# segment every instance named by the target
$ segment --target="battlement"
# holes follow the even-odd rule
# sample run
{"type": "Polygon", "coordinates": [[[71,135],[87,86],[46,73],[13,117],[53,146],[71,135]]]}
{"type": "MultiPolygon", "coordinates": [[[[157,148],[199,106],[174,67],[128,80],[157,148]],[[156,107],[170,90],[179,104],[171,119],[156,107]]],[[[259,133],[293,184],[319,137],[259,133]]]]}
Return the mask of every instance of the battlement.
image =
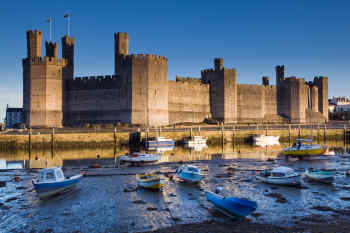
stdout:
{"type": "Polygon", "coordinates": [[[47,56],[43,58],[41,57],[32,57],[23,59],[23,64],[41,65],[57,65],[64,66],[66,65],[66,61],[64,58],[60,59],[59,59],[56,57],[47,57],[47,56]]]}
{"type": "Polygon", "coordinates": [[[26,32],[27,36],[27,37],[31,36],[35,36],[33,35],[38,36],[36,35],[42,36],[42,32],[35,29],[33,32],[33,30],[29,30],[26,32]]]}
{"type": "Polygon", "coordinates": [[[63,38],[62,36],[62,45],[65,45],[63,44],[70,46],[74,45],[75,43],[75,38],[73,37],[69,38],[66,34],[63,38]]]}
{"type": "Polygon", "coordinates": [[[136,63],[140,63],[149,62],[157,64],[168,64],[168,60],[166,57],[157,55],[149,54],[134,54],[128,55],[120,54],[119,56],[119,60],[121,64],[129,64],[132,62],[136,63]]]}
{"type": "Polygon", "coordinates": [[[99,75],[97,76],[93,76],[77,77],[72,80],[68,81],[70,82],[69,89],[74,90],[82,90],[101,89],[107,89],[120,88],[122,84],[120,79],[118,79],[118,77],[114,75],[99,75]]]}
{"type": "Polygon", "coordinates": [[[318,76],[314,77],[314,82],[316,82],[324,80],[328,80],[328,77],[322,76],[318,76]]]}
{"type": "Polygon", "coordinates": [[[198,78],[194,77],[186,77],[176,76],[176,82],[187,82],[192,83],[196,82],[200,83],[202,81],[198,78]]]}

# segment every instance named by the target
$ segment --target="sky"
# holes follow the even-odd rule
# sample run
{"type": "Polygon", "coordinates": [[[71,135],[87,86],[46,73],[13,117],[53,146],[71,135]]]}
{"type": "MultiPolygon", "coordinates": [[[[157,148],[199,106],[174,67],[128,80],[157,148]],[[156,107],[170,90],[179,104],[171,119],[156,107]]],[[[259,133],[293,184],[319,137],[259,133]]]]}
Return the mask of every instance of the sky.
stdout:
{"type": "Polygon", "coordinates": [[[224,57],[224,66],[228,68],[237,68],[237,83],[261,84],[261,76],[270,76],[271,84],[275,84],[274,66],[279,65],[286,65],[286,76],[295,76],[311,80],[315,76],[323,75],[329,77],[329,96],[350,96],[350,1],[298,0],[289,1],[273,0],[238,0],[218,1],[208,0],[146,1],[104,0],[94,1],[86,0],[34,1],[20,0],[16,1],[2,0],[0,8],[0,26],[2,30],[0,38],[0,118],[3,119],[6,105],[22,107],[22,59],[26,57],[26,30],[37,29],[43,32],[43,42],[49,39],[49,25],[44,20],[50,17],[53,21],[53,40],[60,42],[60,38],[66,34],[66,22],[63,16],[68,12],[71,16],[71,35],[76,38],[75,53],[75,76],[105,75],[114,73],[114,49],[113,32],[129,32],[130,53],[150,53],[168,57],[168,79],[175,79],[176,75],[194,77],[199,77],[202,69],[211,68],[215,57],[224,57]]]}

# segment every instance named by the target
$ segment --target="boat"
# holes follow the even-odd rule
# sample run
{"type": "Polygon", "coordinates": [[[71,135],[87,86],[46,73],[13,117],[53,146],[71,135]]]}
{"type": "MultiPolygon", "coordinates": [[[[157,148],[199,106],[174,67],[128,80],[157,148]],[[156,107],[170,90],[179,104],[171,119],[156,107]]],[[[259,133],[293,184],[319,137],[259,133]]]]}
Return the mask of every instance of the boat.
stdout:
{"type": "Polygon", "coordinates": [[[146,140],[145,145],[146,149],[149,150],[157,150],[157,148],[164,148],[170,150],[172,150],[175,146],[175,142],[173,139],[169,139],[164,137],[154,137],[156,138],[146,140]]]}
{"type": "Polygon", "coordinates": [[[233,218],[240,217],[245,217],[256,210],[257,208],[257,203],[254,201],[252,201],[235,197],[226,197],[216,194],[212,192],[206,191],[206,196],[208,201],[214,204],[215,207],[221,212],[228,216],[233,218]]]}
{"type": "Polygon", "coordinates": [[[260,135],[258,136],[254,136],[253,139],[253,144],[259,146],[264,146],[279,145],[279,136],[270,136],[264,135],[260,135]]]}
{"type": "Polygon", "coordinates": [[[336,172],[337,171],[331,170],[325,170],[309,168],[309,169],[306,170],[304,174],[307,179],[313,181],[330,184],[331,182],[332,184],[335,178],[336,172]]]}
{"type": "Polygon", "coordinates": [[[205,138],[201,136],[193,136],[191,137],[190,137],[184,140],[184,144],[189,147],[194,147],[200,145],[206,145],[204,146],[208,145],[206,144],[207,142],[207,138],[205,138]]]}
{"type": "Polygon", "coordinates": [[[161,189],[163,185],[159,176],[155,174],[150,173],[146,173],[144,174],[136,174],[136,181],[137,187],[141,187],[146,189],[150,189],[157,190],[161,189]]]}
{"type": "Polygon", "coordinates": [[[294,143],[292,147],[286,148],[283,150],[283,154],[286,156],[312,156],[317,156],[325,154],[327,150],[327,146],[321,146],[317,144],[312,144],[312,140],[310,139],[297,139],[297,143],[294,143]],[[305,144],[301,142],[308,142],[311,144],[305,144]]]}
{"type": "Polygon", "coordinates": [[[279,185],[290,186],[298,186],[301,184],[300,179],[300,175],[293,170],[294,169],[287,167],[281,166],[279,167],[262,171],[259,175],[256,176],[256,179],[269,184],[279,185]]]}
{"type": "Polygon", "coordinates": [[[121,162],[126,162],[135,164],[144,163],[151,163],[156,162],[160,160],[160,154],[153,154],[137,152],[135,152],[121,156],[118,157],[119,164],[121,162]]]}
{"type": "Polygon", "coordinates": [[[176,172],[179,178],[184,181],[190,183],[199,183],[203,177],[199,168],[195,166],[191,165],[184,165],[178,168],[177,168],[176,172]]]}
{"type": "Polygon", "coordinates": [[[82,179],[83,175],[79,174],[71,177],[65,177],[61,167],[54,167],[50,168],[41,169],[38,173],[37,179],[32,181],[35,190],[39,196],[40,199],[45,199],[54,195],[58,194],[63,193],[75,187],[78,182],[82,179]]]}

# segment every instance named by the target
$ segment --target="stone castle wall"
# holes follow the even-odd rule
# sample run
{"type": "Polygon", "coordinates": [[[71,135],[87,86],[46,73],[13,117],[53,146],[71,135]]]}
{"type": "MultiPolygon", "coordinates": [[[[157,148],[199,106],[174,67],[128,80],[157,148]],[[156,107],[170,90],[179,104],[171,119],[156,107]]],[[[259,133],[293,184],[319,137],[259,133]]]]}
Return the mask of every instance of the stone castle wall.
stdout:
{"type": "Polygon", "coordinates": [[[183,78],[177,77],[175,81],[169,81],[168,84],[169,94],[168,98],[169,114],[169,123],[171,124],[183,122],[203,122],[204,119],[211,117],[210,108],[210,104],[209,85],[202,83],[200,79],[194,78],[183,78]]]}
{"type": "Polygon", "coordinates": [[[46,42],[46,57],[41,57],[42,32],[28,30],[27,35],[28,57],[23,60],[23,100],[24,116],[27,126],[34,127],[59,127],[63,125],[75,125],[87,123],[110,123],[114,124],[120,122],[143,125],[156,126],[185,122],[203,122],[206,118],[210,118],[227,123],[288,121],[294,123],[304,123],[309,118],[315,118],[319,121],[328,120],[328,77],[316,77],[311,83],[297,77],[285,78],[284,66],[276,66],[276,86],[269,86],[269,77],[263,77],[263,85],[255,85],[237,84],[236,70],[224,68],[223,59],[218,57],[214,61],[214,68],[202,70],[200,79],[179,77],[174,81],[168,81],[168,59],[161,56],[145,54],[129,54],[129,38],[127,33],[119,33],[114,35],[115,42],[115,71],[114,75],[73,78],[74,70],[74,46],[75,40],[65,35],[62,39],[62,59],[58,59],[58,44],[53,42],[46,42]]]}

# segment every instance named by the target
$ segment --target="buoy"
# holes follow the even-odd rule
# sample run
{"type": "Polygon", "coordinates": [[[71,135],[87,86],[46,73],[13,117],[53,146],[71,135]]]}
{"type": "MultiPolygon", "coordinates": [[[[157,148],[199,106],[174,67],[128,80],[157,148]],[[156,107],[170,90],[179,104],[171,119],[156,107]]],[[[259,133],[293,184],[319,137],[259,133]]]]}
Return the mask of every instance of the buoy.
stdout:
{"type": "Polygon", "coordinates": [[[83,177],[86,177],[87,173],[87,171],[86,173],[85,171],[81,173],[83,177]]]}
{"type": "Polygon", "coordinates": [[[90,165],[90,168],[100,168],[102,167],[98,164],[97,163],[90,165]]]}
{"type": "Polygon", "coordinates": [[[345,174],[347,175],[345,176],[350,176],[350,170],[347,170],[345,174]]]}
{"type": "Polygon", "coordinates": [[[15,182],[19,182],[20,180],[21,179],[17,176],[16,176],[13,178],[15,182]]]}

